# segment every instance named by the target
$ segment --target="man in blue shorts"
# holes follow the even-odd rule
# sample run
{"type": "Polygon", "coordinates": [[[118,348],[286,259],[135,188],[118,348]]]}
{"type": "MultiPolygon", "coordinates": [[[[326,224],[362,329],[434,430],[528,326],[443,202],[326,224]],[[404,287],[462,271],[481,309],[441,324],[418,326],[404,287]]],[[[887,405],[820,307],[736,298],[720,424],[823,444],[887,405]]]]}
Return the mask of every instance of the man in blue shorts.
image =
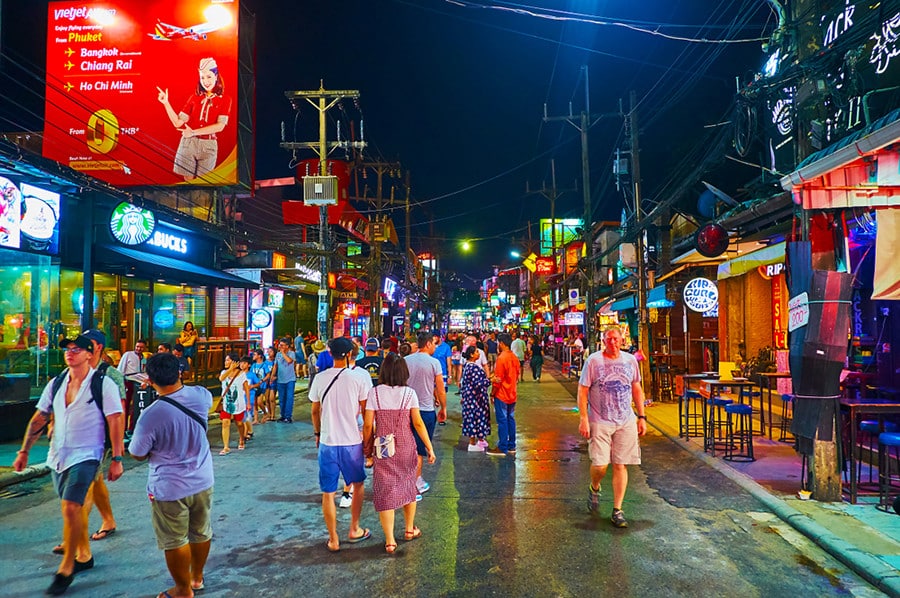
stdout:
{"type": "Polygon", "coordinates": [[[59,376],[64,376],[53,393],[54,379],[47,384],[36,406],[36,411],[29,423],[24,440],[13,464],[14,471],[21,472],[28,465],[28,452],[44,431],[52,415],[56,414],[47,463],[51,470],[53,481],[60,499],[63,518],[63,557],[52,583],[45,592],[51,595],[60,595],[66,591],[77,573],[93,568],[94,562],[88,539],[87,515],[82,508],[89,488],[95,477],[103,457],[105,436],[104,415],[109,431],[113,457],[109,467],[108,481],[116,481],[123,474],[124,426],[119,390],[111,378],[104,375],[94,389],[93,377],[96,371],[90,365],[94,347],[93,340],[80,334],[74,339],[62,339],[58,345],[64,350],[67,369],[59,376]],[[102,400],[102,409],[94,402],[102,400]],[[82,556],[82,561],[77,560],[75,555],[82,556]],[[94,396],[99,389],[100,396],[94,396]]]}
{"type": "Polygon", "coordinates": [[[347,542],[354,543],[370,538],[370,530],[360,528],[359,522],[364,499],[365,461],[363,451],[362,437],[358,425],[358,416],[365,411],[366,400],[372,384],[369,376],[353,375],[348,370],[348,356],[357,350],[352,341],[345,337],[336,337],[329,342],[330,351],[334,361],[334,366],[317,374],[309,390],[312,420],[318,450],[319,480],[322,497],[322,509],[329,536],[326,546],[330,552],[340,551],[340,540],[337,530],[335,495],[339,486],[339,478],[343,475],[344,482],[352,487],[351,522],[347,542]]]}

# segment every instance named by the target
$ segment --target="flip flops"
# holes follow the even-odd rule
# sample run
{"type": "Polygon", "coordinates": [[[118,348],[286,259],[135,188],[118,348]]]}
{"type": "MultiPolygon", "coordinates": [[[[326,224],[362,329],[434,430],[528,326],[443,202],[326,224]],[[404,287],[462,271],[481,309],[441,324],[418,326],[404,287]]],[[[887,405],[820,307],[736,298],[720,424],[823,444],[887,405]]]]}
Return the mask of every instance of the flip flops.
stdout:
{"type": "Polygon", "coordinates": [[[392,555],[396,553],[397,548],[397,544],[391,543],[386,543],[385,546],[385,550],[387,554],[392,555]]]}
{"type": "Polygon", "coordinates": [[[230,449],[226,448],[219,452],[219,455],[222,456],[230,454],[230,449]]]}
{"type": "Polygon", "coordinates": [[[369,539],[371,535],[370,529],[366,528],[361,536],[355,537],[348,537],[347,542],[350,543],[357,543],[369,539]]]}
{"type": "Polygon", "coordinates": [[[91,536],[91,540],[96,541],[105,539],[110,536],[116,532],[116,528],[104,529],[101,528],[97,531],[91,536]]]}
{"type": "Polygon", "coordinates": [[[340,551],[340,547],[336,548],[332,548],[330,543],[330,539],[329,541],[326,541],[326,548],[329,552],[334,553],[336,553],[340,551]]]}

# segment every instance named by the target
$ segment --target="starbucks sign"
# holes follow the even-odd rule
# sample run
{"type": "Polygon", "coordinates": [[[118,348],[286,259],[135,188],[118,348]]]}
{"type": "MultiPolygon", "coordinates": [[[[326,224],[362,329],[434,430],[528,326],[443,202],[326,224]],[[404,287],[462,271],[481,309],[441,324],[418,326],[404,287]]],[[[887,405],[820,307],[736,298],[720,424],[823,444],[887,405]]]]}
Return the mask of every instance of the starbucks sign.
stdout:
{"type": "Polygon", "coordinates": [[[156,225],[156,219],[153,211],[122,201],[112,212],[109,225],[112,236],[118,241],[126,245],[134,246],[146,242],[153,235],[156,225]]]}

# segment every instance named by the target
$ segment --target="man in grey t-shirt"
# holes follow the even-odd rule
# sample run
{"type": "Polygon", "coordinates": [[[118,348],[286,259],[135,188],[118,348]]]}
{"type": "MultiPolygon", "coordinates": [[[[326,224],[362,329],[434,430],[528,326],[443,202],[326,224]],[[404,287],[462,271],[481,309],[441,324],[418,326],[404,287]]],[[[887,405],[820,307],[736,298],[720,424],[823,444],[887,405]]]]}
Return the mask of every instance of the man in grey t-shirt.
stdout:
{"type": "MultiPolygon", "coordinates": [[[[446,421],[446,392],[443,380],[443,372],[439,361],[432,356],[435,348],[432,334],[427,332],[420,332],[417,336],[418,351],[406,357],[405,360],[410,374],[408,384],[418,394],[420,414],[428,432],[429,439],[433,439],[435,426],[438,421],[446,421]]],[[[420,494],[428,491],[431,487],[422,477],[422,464],[423,458],[428,456],[427,448],[414,429],[413,431],[417,447],[418,460],[417,475],[417,488],[420,494]]]]}
{"type": "Polygon", "coordinates": [[[147,360],[147,376],[159,398],[141,414],[128,450],[134,458],[141,461],[149,459],[148,486],[151,508],[151,517],[159,548],[165,551],[167,567],[175,583],[165,594],[183,597],[204,588],[203,569],[209,553],[212,535],[210,511],[214,480],[212,460],[205,423],[212,405],[212,396],[208,390],[199,386],[185,387],[182,382],[178,358],[169,353],[158,353],[147,360]]]}

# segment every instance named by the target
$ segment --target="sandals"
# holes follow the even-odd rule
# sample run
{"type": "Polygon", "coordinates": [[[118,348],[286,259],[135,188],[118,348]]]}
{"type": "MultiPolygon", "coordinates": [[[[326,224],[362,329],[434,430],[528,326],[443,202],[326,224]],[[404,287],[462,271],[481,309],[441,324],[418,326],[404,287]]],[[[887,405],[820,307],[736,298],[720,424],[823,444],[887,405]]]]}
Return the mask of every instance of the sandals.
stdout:
{"type": "Polygon", "coordinates": [[[423,535],[421,531],[418,527],[414,527],[412,531],[405,531],[404,536],[404,541],[411,541],[419,538],[423,535]]]}
{"type": "Polygon", "coordinates": [[[246,448],[244,443],[240,443],[238,447],[238,450],[245,450],[245,448],[246,448]]]}
{"type": "Polygon", "coordinates": [[[395,554],[395,553],[397,549],[397,544],[390,543],[386,543],[385,546],[385,550],[387,554],[391,555],[395,554]]]}
{"type": "Polygon", "coordinates": [[[230,449],[226,448],[219,452],[219,455],[222,456],[230,454],[230,449]]]}

